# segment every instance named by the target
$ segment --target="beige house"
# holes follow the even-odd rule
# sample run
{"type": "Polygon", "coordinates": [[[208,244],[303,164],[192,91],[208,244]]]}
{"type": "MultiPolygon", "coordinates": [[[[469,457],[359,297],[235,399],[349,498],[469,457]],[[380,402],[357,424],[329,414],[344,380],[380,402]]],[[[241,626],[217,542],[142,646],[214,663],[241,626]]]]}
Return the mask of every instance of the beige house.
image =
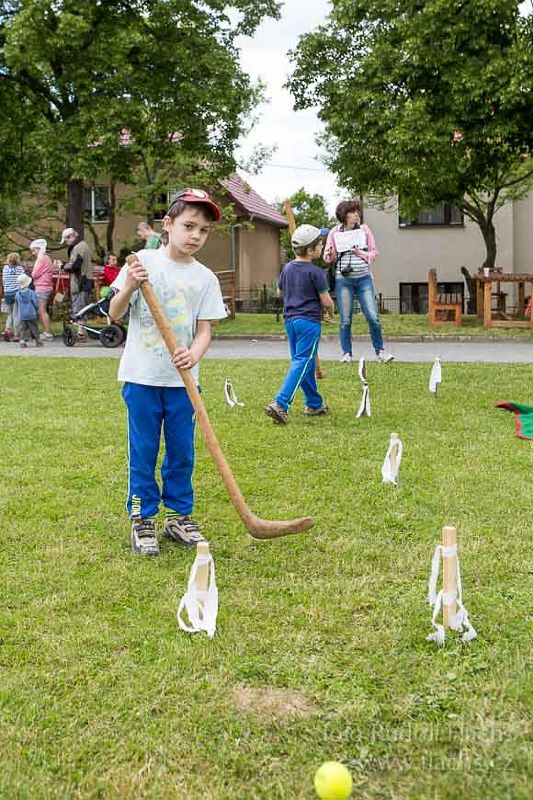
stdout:
{"type": "MultiPolygon", "coordinates": [[[[197,258],[216,272],[234,270],[237,294],[245,297],[253,290],[276,281],[280,270],[280,231],[288,226],[286,218],[262,198],[236,173],[221,181],[223,192],[221,205],[232,204],[237,220],[228,233],[213,232],[197,258]]],[[[106,184],[89,187],[87,191],[86,213],[100,242],[104,242],[107,223],[106,194],[109,190],[106,184]]],[[[139,215],[129,212],[122,212],[117,218],[114,231],[114,241],[129,248],[141,245],[135,230],[140,219],[139,215]]],[[[161,198],[161,211],[153,226],[156,231],[161,231],[161,220],[172,196],[170,191],[167,196],[161,198]]],[[[127,185],[117,185],[117,202],[127,195],[127,185]]],[[[85,231],[85,239],[92,247],[94,238],[87,224],[85,231]]]]}
{"type": "MultiPolygon", "coordinates": [[[[460,269],[464,265],[473,276],[485,259],[485,247],[479,227],[461,215],[456,208],[443,205],[430,212],[422,212],[414,225],[399,218],[397,201],[392,199],[386,208],[377,208],[365,203],[364,219],[373,231],[379,252],[374,269],[376,290],[384,300],[384,306],[390,310],[425,313],[427,309],[427,275],[429,267],[436,266],[439,285],[446,284],[442,291],[453,293],[462,291],[465,298],[469,295],[460,269]],[[392,300],[399,298],[399,305],[392,300]]],[[[497,265],[502,267],[504,272],[533,272],[533,192],[521,200],[507,203],[495,216],[497,243],[497,265]]],[[[510,286],[508,300],[512,303],[513,290],[510,286]]]]}

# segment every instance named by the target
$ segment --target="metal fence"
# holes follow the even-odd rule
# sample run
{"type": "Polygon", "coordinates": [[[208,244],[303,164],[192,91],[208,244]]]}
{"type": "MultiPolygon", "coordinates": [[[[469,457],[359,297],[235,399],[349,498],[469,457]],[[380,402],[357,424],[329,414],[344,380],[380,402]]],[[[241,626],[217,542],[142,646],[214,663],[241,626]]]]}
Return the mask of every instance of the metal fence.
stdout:
{"type": "MultiPolygon", "coordinates": [[[[281,313],[282,307],[282,301],[276,298],[275,293],[276,289],[265,284],[263,286],[249,290],[238,290],[236,300],[236,311],[244,313],[273,313],[277,314],[281,313]]],[[[399,297],[385,297],[380,294],[377,298],[380,314],[394,313],[396,314],[400,312],[400,301],[399,297]]],[[[359,305],[355,302],[354,307],[354,313],[360,313],[359,305]]]]}

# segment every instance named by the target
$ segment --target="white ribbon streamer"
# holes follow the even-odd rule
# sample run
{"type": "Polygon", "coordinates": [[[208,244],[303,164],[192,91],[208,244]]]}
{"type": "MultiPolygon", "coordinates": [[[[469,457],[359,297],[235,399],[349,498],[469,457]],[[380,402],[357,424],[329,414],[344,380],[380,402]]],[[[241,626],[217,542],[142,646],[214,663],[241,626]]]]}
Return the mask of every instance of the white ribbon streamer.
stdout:
{"type": "Polygon", "coordinates": [[[365,358],[361,357],[359,360],[358,372],[359,378],[363,384],[367,384],[368,383],[366,377],[366,365],[365,358]]]}
{"type": "Polygon", "coordinates": [[[239,401],[236,396],[231,382],[229,379],[226,379],[224,389],[226,402],[230,408],[235,408],[236,406],[243,407],[246,405],[239,401]]]}
{"type": "Polygon", "coordinates": [[[382,475],[383,483],[389,483],[396,486],[398,482],[398,478],[399,468],[402,456],[403,448],[403,444],[399,438],[391,438],[389,444],[382,467],[382,475]],[[392,455],[393,449],[396,449],[396,456],[393,460],[392,455]]]}
{"type": "Polygon", "coordinates": [[[362,385],[362,395],[360,405],[356,415],[357,419],[365,415],[371,417],[371,409],[369,391],[369,385],[366,376],[366,363],[364,357],[359,358],[358,375],[362,385]]]}
{"type": "Polygon", "coordinates": [[[367,382],[363,382],[363,386],[361,402],[357,413],[355,418],[359,418],[365,415],[371,417],[371,410],[369,392],[369,385],[367,382]]]}
{"type": "Polygon", "coordinates": [[[214,560],[210,555],[197,555],[190,571],[187,591],[180,602],[177,613],[177,618],[180,629],[189,633],[206,632],[209,638],[213,637],[216,631],[216,625],[218,610],[218,589],[216,584],[214,560]],[[209,582],[207,590],[203,591],[198,590],[196,583],[197,575],[199,567],[207,565],[209,570],[209,582]],[[183,619],[183,610],[187,611],[189,626],[183,619]]]}
{"type": "Polygon", "coordinates": [[[438,384],[440,384],[442,380],[442,372],[440,358],[436,356],[431,372],[429,382],[429,391],[433,394],[437,395],[437,390],[438,384]]]}
{"type": "Polygon", "coordinates": [[[459,559],[456,545],[447,547],[442,545],[437,545],[433,555],[428,588],[428,600],[433,612],[431,622],[435,630],[426,637],[426,641],[433,641],[442,646],[445,642],[445,630],[443,625],[437,622],[442,606],[449,606],[456,602],[457,606],[457,611],[450,621],[450,628],[462,634],[461,638],[464,643],[477,638],[477,633],[468,619],[468,613],[462,602],[462,588],[459,559]],[[436,589],[439,573],[441,557],[453,557],[456,556],[457,570],[457,592],[445,592],[441,589],[437,594],[436,589]]]}

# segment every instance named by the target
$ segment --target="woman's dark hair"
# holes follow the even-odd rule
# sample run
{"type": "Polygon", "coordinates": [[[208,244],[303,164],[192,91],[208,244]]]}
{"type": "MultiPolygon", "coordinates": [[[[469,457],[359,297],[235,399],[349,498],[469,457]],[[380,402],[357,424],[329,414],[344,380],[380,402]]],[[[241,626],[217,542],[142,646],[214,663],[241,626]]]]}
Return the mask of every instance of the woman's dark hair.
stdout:
{"type": "Polygon", "coordinates": [[[356,199],[349,200],[343,201],[339,203],[336,209],[336,216],[338,220],[341,224],[345,224],[347,214],[351,212],[357,212],[361,215],[361,206],[360,201],[356,199]]]}
{"type": "MultiPolygon", "coordinates": [[[[194,208],[201,211],[206,218],[211,222],[215,222],[215,216],[214,212],[208,204],[201,202],[197,203],[176,199],[170,206],[165,216],[173,220],[178,217],[188,208],[194,208]]],[[[161,235],[161,240],[164,245],[168,244],[169,239],[168,232],[163,229],[161,235]]]]}

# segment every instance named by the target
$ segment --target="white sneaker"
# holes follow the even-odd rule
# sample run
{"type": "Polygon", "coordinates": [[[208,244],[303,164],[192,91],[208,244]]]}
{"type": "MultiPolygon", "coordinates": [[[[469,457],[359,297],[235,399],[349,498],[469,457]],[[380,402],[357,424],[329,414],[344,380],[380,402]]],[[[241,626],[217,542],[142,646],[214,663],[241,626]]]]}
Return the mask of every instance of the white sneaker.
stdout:
{"type": "Polygon", "coordinates": [[[377,355],[378,361],[382,363],[388,363],[394,360],[394,356],[390,353],[384,350],[381,350],[377,355]]]}
{"type": "Polygon", "coordinates": [[[342,363],[351,363],[353,360],[352,355],[349,353],[345,353],[341,356],[340,361],[342,363]]]}
{"type": "Polygon", "coordinates": [[[41,339],[45,341],[50,341],[54,339],[54,338],[53,334],[47,332],[43,332],[40,336],[41,339]]]}

